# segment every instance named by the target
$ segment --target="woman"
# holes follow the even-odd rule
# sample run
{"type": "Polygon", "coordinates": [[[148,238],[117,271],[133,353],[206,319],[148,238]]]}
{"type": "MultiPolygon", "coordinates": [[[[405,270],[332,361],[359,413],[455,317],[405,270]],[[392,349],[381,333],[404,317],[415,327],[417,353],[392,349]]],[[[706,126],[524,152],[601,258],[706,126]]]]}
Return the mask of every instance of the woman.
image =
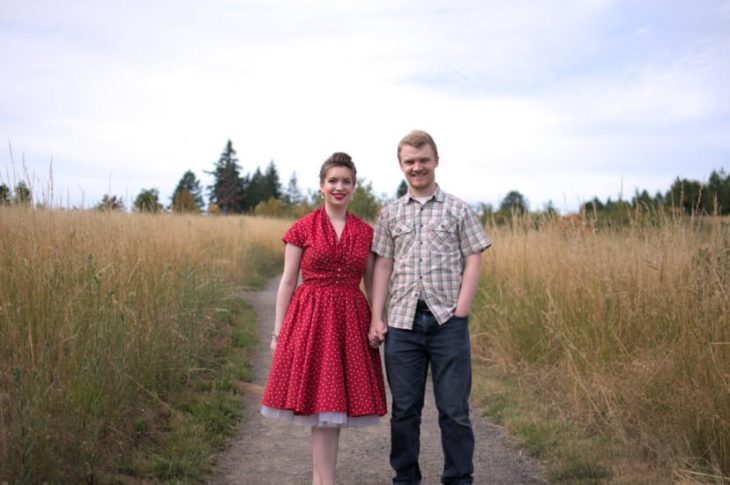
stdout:
{"type": "Polygon", "coordinates": [[[383,377],[377,343],[372,349],[367,339],[370,322],[370,312],[367,300],[358,287],[364,276],[366,293],[370,293],[373,258],[370,252],[373,231],[370,226],[347,211],[356,183],[356,169],[348,154],[336,153],[325,161],[320,170],[320,189],[324,203],[322,207],[295,222],[282,238],[286,244],[284,268],[276,299],[275,325],[271,345],[274,355],[267,384],[262,401],[262,414],[268,417],[284,419],[312,427],[313,485],[334,484],[340,428],[376,424],[386,411],[383,377]],[[300,269],[302,273],[303,284],[297,288],[300,269]]]}

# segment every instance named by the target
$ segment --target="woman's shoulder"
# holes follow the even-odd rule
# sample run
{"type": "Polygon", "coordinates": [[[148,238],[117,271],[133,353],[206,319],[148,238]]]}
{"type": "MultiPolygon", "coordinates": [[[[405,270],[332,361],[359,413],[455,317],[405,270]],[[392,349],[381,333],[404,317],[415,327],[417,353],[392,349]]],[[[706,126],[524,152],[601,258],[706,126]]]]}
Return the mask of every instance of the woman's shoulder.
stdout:
{"type": "Polygon", "coordinates": [[[356,230],[372,233],[373,231],[372,225],[355,215],[348,211],[349,222],[354,226],[356,230]]]}
{"type": "Polygon", "coordinates": [[[307,225],[312,223],[319,219],[321,216],[322,207],[313,210],[305,215],[294,221],[293,225],[307,225]]]}

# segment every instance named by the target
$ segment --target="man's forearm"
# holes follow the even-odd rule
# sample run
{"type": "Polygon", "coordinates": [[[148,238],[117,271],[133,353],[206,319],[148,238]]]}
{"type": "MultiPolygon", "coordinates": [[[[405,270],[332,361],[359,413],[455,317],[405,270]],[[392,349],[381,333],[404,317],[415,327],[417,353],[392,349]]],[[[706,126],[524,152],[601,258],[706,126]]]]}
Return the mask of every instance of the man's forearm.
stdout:
{"type": "Polygon", "coordinates": [[[481,253],[477,253],[466,258],[465,263],[461,286],[454,315],[462,317],[466,316],[470,313],[472,304],[475,296],[478,285],[481,272],[481,253]]]}
{"type": "Polygon", "coordinates": [[[372,318],[375,321],[384,321],[384,312],[390,278],[393,270],[393,259],[376,256],[373,272],[372,281],[372,302],[371,306],[372,318]]]}

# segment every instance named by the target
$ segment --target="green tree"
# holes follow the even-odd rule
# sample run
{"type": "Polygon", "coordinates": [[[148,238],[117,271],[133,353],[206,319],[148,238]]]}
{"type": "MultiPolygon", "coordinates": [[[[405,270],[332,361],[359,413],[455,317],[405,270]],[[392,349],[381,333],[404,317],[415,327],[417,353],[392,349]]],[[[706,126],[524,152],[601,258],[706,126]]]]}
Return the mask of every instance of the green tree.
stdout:
{"type": "Polygon", "coordinates": [[[30,205],[32,202],[32,194],[30,189],[25,181],[20,181],[15,187],[14,192],[13,203],[16,205],[30,205]]]}
{"type": "Polygon", "coordinates": [[[651,196],[645,189],[640,192],[638,190],[632,199],[631,206],[635,208],[638,206],[642,208],[653,208],[657,203],[656,199],[651,196]]]}
{"type": "Polygon", "coordinates": [[[282,195],[282,190],[278,172],[273,160],[271,160],[268,165],[264,174],[262,182],[263,188],[262,190],[264,199],[262,200],[267,200],[270,198],[281,199],[282,195]]]}
{"type": "Polygon", "coordinates": [[[527,199],[519,192],[514,190],[508,193],[500,202],[499,211],[506,215],[509,214],[516,214],[521,215],[527,213],[528,203],[527,199]]]}
{"type": "Polygon", "coordinates": [[[352,213],[363,219],[373,221],[377,216],[381,208],[381,203],[373,192],[372,183],[363,179],[358,181],[348,208],[352,213]]]}
{"type": "Polygon", "coordinates": [[[730,214],[730,176],[722,168],[718,171],[712,171],[708,180],[706,188],[705,207],[708,213],[717,213],[723,215],[730,214]]]}
{"type": "Polygon", "coordinates": [[[100,202],[97,204],[96,209],[102,211],[125,211],[125,206],[122,198],[114,195],[105,194],[100,202]]]}
{"type": "Polygon", "coordinates": [[[190,196],[194,205],[194,209],[190,207],[187,196],[179,196],[179,201],[178,208],[185,207],[185,210],[178,210],[178,212],[198,212],[202,210],[204,206],[204,202],[202,192],[202,187],[199,181],[195,175],[191,170],[187,170],[183,175],[178,184],[171,198],[174,207],[176,196],[182,191],[187,192],[190,196]]]}
{"type": "Polygon", "coordinates": [[[689,213],[693,213],[702,209],[703,188],[701,183],[697,181],[693,181],[677,177],[668,192],[666,197],[667,203],[680,208],[689,213]]]}
{"type": "Polygon", "coordinates": [[[212,175],[214,179],[213,184],[209,187],[209,201],[217,206],[223,214],[238,213],[244,209],[243,204],[244,199],[245,181],[240,175],[240,168],[235,150],[230,139],[229,139],[219,159],[216,163],[213,171],[208,173],[212,175]]]}
{"type": "Polygon", "coordinates": [[[250,177],[247,177],[244,181],[244,186],[245,188],[242,207],[244,211],[248,211],[252,210],[260,203],[264,201],[268,198],[267,195],[265,179],[264,175],[258,166],[256,170],[250,177]]]}
{"type": "Polygon", "coordinates": [[[9,205],[11,202],[11,197],[12,195],[9,186],[3,183],[4,184],[0,184],[0,205],[9,205]]]}
{"type": "Polygon", "coordinates": [[[396,195],[397,199],[403,196],[408,192],[408,186],[405,180],[402,180],[397,189],[396,195]]]}
{"type": "Polygon", "coordinates": [[[298,185],[298,180],[295,172],[293,172],[290,178],[286,188],[283,192],[282,199],[285,204],[290,205],[296,205],[300,203],[304,200],[304,197],[301,190],[298,185]]]}
{"type": "Polygon", "coordinates": [[[154,188],[152,189],[143,189],[137,196],[133,204],[135,211],[142,212],[157,213],[163,208],[159,201],[159,193],[158,189],[154,188]]]}
{"type": "Polygon", "coordinates": [[[581,205],[580,210],[581,213],[596,213],[604,211],[606,209],[606,205],[597,197],[595,197],[590,201],[586,202],[581,205]]]}

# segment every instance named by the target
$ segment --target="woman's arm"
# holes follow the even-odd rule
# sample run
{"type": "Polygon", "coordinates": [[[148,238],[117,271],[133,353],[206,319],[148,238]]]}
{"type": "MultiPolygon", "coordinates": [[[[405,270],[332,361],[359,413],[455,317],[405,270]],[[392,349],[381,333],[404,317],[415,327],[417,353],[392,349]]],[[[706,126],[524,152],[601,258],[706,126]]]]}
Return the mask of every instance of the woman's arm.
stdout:
{"type": "Polygon", "coordinates": [[[272,351],[275,350],[279,333],[289,304],[299,279],[300,266],[303,249],[291,244],[286,244],[285,249],[285,256],[283,273],[277,291],[274,328],[270,346],[272,351]]]}
{"type": "Polygon", "coordinates": [[[371,345],[376,346],[384,341],[387,330],[387,324],[384,313],[387,294],[394,263],[393,259],[377,256],[375,258],[372,280],[371,324],[368,336],[371,345]]]}
{"type": "Polygon", "coordinates": [[[368,258],[364,275],[364,285],[365,293],[368,301],[372,306],[372,294],[373,274],[375,259],[375,254],[371,252],[368,258]]]}

